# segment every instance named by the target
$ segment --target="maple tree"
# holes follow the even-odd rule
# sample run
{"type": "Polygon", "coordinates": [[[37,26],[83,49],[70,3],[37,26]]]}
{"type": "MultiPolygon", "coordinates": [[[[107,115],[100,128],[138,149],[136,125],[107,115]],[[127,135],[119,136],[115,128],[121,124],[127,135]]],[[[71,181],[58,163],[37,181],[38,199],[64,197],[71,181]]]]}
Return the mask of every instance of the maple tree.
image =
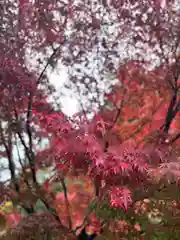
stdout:
{"type": "Polygon", "coordinates": [[[146,238],[148,233],[152,234],[153,230],[159,227],[154,223],[160,223],[173,212],[176,218],[172,218],[172,225],[168,222],[165,226],[168,230],[179,225],[178,211],[179,205],[178,197],[179,159],[179,110],[180,106],[179,88],[179,12],[174,7],[172,1],[143,1],[138,4],[129,0],[130,7],[126,1],[91,1],[31,1],[25,0],[16,2],[6,1],[0,15],[3,24],[0,30],[0,43],[2,47],[0,59],[1,108],[0,143],[2,148],[1,157],[7,159],[11,177],[10,183],[2,185],[1,194],[3,206],[0,213],[3,230],[7,225],[13,238],[22,236],[27,239],[32,236],[32,228],[38,239],[48,230],[50,239],[55,236],[60,239],[76,239],[101,238],[118,239],[122,237],[146,238]],[[97,96],[90,96],[92,106],[87,105],[82,111],[71,119],[66,116],[49,101],[48,97],[55,91],[48,81],[47,70],[55,68],[59,60],[68,67],[70,82],[80,96],[92,88],[97,96]],[[92,119],[87,118],[88,112],[92,111],[94,102],[100,104],[101,92],[98,86],[108,72],[116,75],[119,83],[111,89],[111,93],[106,94],[109,106],[104,105],[92,119]],[[142,52],[135,54],[135,60],[129,60],[125,63],[120,50],[121,40],[126,40],[128,36],[131,40],[127,43],[142,52]],[[143,59],[142,48],[152,49],[150,56],[156,55],[160,62],[159,66],[150,71],[148,68],[153,59],[143,59]],[[42,181],[38,181],[38,173],[51,167],[51,173],[42,181]],[[152,224],[142,232],[140,222],[144,213],[146,222],[152,224]],[[94,60],[93,50],[98,60],[95,69],[86,72],[94,60]],[[30,64],[30,59],[38,52],[37,62],[34,66],[30,64]],[[48,146],[40,148],[38,143],[48,140],[48,146]],[[116,25],[113,36],[111,27],[116,25]],[[17,161],[21,172],[17,173],[17,161]],[[102,28],[108,27],[107,32],[102,28]],[[166,54],[165,46],[168,50],[166,54]]]}

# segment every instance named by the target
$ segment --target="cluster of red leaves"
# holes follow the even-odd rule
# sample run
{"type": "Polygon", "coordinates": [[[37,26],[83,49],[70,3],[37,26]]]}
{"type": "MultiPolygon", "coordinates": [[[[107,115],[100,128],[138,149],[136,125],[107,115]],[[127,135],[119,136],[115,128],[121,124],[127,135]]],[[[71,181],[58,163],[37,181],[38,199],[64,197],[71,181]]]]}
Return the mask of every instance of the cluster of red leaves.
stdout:
{"type": "MultiPolygon", "coordinates": [[[[50,141],[49,147],[44,150],[37,153],[35,157],[37,170],[45,165],[50,166],[54,165],[56,170],[57,178],[47,180],[44,185],[45,190],[49,192],[53,191],[51,188],[52,181],[61,183],[58,176],[68,179],[71,172],[73,181],[81,176],[85,184],[67,184],[67,196],[63,193],[56,194],[54,203],[58,215],[62,223],[67,227],[70,216],[72,223],[72,228],[74,229],[82,224],[86,211],[92,200],[96,199],[100,202],[102,198],[107,197],[112,207],[120,208],[124,211],[133,206],[134,200],[134,191],[143,189],[148,187],[153,177],[167,181],[171,177],[179,178],[179,165],[176,161],[176,157],[172,152],[172,147],[167,140],[169,136],[158,129],[163,123],[167,110],[167,106],[166,102],[171,98],[167,88],[163,93],[153,92],[153,86],[146,84],[150,89],[146,89],[139,84],[137,80],[127,85],[125,102],[121,110],[120,119],[114,122],[116,113],[113,108],[111,115],[106,112],[95,116],[92,120],[81,123],[78,127],[73,125],[69,119],[60,112],[54,112],[42,92],[37,91],[32,103],[33,108],[32,113],[32,124],[38,125],[41,129],[39,134],[45,133],[49,137],[50,141]],[[136,142],[148,135],[152,137],[138,148],[136,142]],[[153,106],[156,110],[154,114],[153,106]],[[150,133],[155,129],[155,133],[150,133]]],[[[96,219],[95,211],[88,215],[88,221],[87,232],[100,232],[100,222],[96,219]]],[[[123,91],[117,87],[115,94],[110,96],[116,104],[123,100],[123,91]]],[[[7,217],[7,223],[11,228],[21,220],[17,214],[7,217]]],[[[179,112],[174,120],[177,127],[179,123],[179,112]]],[[[26,106],[29,98],[25,95],[23,98],[26,106]]],[[[25,197],[26,192],[20,191],[21,198],[25,197]]],[[[20,91],[25,91],[24,85],[20,85],[21,87],[20,91]]],[[[14,114],[14,108],[8,111],[14,114]]],[[[26,89],[26,91],[31,93],[32,89],[26,89]]],[[[175,131],[171,124],[171,132],[175,131]]],[[[17,94],[16,98],[21,101],[17,94]]],[[[22,189],[24,184],[20,183],[22,189]]],[[[10,106],[14,106],[11,101],[10,106]]],[[[9,82],[8,87],[12,85],[9,82]]],[[[16,133],[19,130],[15,128],[16,133]]],[[[140,75],[138,79],[140,82],[140,75]]]]}
{"type": "MultiPolygon", "coordinates": [[[[115,115],[114,109],[111,115],[106,112],[95,116],[92,121],[81,123],[78,127],[73,126],[69,120],[61,113],[50,112],[45,98],[41,100],[38,107],[38,100],[33,105],[37,107],[33,111],[33,116],[34,122],[40,126],[43,132],[50,133],[50,143],[49,147],[36,155],[36,166],[38,168],[47,161],[47,166],[54,165],[57,173],[68,179],[70,173],[77,177],[80,173],[87,186],[89,181],[90,190],[86,185],[82,187],[78,184],[68,185],[67,198],[70,205],[67,206],[64,193],[59,193],[56,197],[55,204],[58,215],[64,225],[68,225],[69,213],[72,221],[72,227],[74,229],[82,224],[88,206],[96,195],[95,190],[97,190],[99,200],[103,197],[108,197],[111,206],[120,208],[125,211],[134,204],[133,195],[134,190],[146,187],[147,189],[152,177],[167,177],[167,171],[177,179],[179,170],[176,160],[176,156],[171,153],[172,148],[168,140],[169,136],[159,130],[164,121],[166,115],[170,94],[167,88],[157,91],[153,91],[155,87],[144,83],[139,83],[137,80],[127,85],[125,102],[121,110],[121,114],[119,120],[112,126],[113,119],[115,115]],[[137,148],[137,142],[149,135],[152,137],[139,148],[137,148]],[[171,168],[174,163],[175,169],[171,168]],[[108,146],[105,145],[108,140],[108,146]],[[83,176],[88,176],[88,179],[83,176]]],[[[89,217],[89,224],[90,232],[99,231],[100,226],[95,216],[90,214],[89,217]]],[[[110,100],[118,104],[122,99],[122,89],[117,87],[116,92],[112,94],[110,100]]],[[[174,121],[177,127],[178,125],[179,112],[171,125],[171,130],[177,132],[173,126],[174,121]]],[[[51,191],[52,180],[47,180],[45,183],[47,191],[51,191]]],[[[139,82],[141,77],[137,76],[139,82]]],[[[59,181],[58,176],[55,181],[59,181]]]]}
{"type": "Polygon", "coordinates": [[[93,180],[95,184],[101,186],[100,192],[110,193],[111,199],[113,205],[124,206],[123,208],[127,209],[127,206],[131,201],[130,191],[122,187],[127,184],[131,187],[139,186],[147,177],[146,172],[148,166],[146,154],[140,151],[126,145],[110,146],[106,152],[104,150],[104,136],[107,130],[107,127],[103,120],[93,123],[85,124],[77,129],[73,129],[72,125],[68,121],[61,117],[57,118],[57,115],[51,114],[51,116],[44,116],[39,118],[41,125],[47,128],[48,131],[50,127],[52,133],[54,133],[50,144],[50,150],[48,156],[49,158],[54,159],[54,163],[56,164],[56,170],[67,174],[70,170],[76,173],[82,172],[86,175],[89,175],[93,180]],[[115,201],[115,189],[117,189],[116,194],[120,194],[122,197],[116,197],[118,201],[116,204],[115,201]],[[56,124],[58,120],[59,124],[56,124]],[[53,154],[54,158],[51,155],[53,154]]]}
{"type": "MultiPolygon", "coordinates": [[[[116,88],[112,93],[107,95],[108,101],[112,104],[118,106],[123,98],[123,105],[115,127],[121,137],[121,142],[129,139],[134,140],[135,145],[144,144],[148,136],[157,131],[163,126],[168,109],[171,98],[172,92],[171,88],[166,79],[167,78],[165,69],[163,73],[161,68],[153,70],[153,71],[146,73],[144,69],[133,62],[130,62],[121,69],[118,74],[119,81],[121,82],[121,86],[116,88]],[[123,96],[123,91],[126,93],[123,96]]],[[[180,113],[178,112],[175,117],[172,121],[170,128],[168,132],[171,137],[175,136],[179,132],[180,128],[179,121],[180,123],[180,113]]],[[[112,121],[113,115],[105,111],[104,115],[108,121],[112,121]],[[108,119],[110,114],[111,118],[108,119]]],[[[112,112],[114,112],[114,108],[112,108],[112,112]]],[[[178,80],[178,86],[180,83],[178,80]]],[[[179,140],[176,141],[179,143],[179,140]]]]}
{"type": "MultiPolygon", "coordinates": [[[[108,100],[117,107],[109,110],[104,109],[100,114],[95,115],[91,121],[86,121],[77,126],[60,112],[55,112],[47,101],[47,97],[43,91],[38,90],[38,86],[42,79],[35,80],[24,67],[15,60],[11,61],[2,55],[0,61],[0,102],[1,121],[7,120],[10,126],[0,129],[1,137],[1,145],[5,146],[6,151],[1,152],[1,156],[7,156],[10,164],[12,153],[12,142],[11,138],[14,133],[19,137],[29,134],[29,149],[23,146],[28,157],[35,160],[36,170],[45,166],[55,166],[56,175],[46,181],[42,187],[46,191],[47,195],[53,191],[53,184],[57,183],[61,185],[62,177],[68,190],[57,194],[53,194],[53,205],[63,225],[68,227],[70,217],[73,229],[80,226],[79,231],[84,227],[83,220],[86,215],[88,206],[95,200],[100,204],[103,198],[107,198],[111,207],[119,208],[125,212],[132,207],[138,208],[139,202],[134,203],[136,189],[139,198],[152,187],[152,181],[165,183],[174,181],[178,182],[180,175],[180,167],[173,149],[175,145],[179,147],[179,139],[171,146],[171,139],[180,132],[180,113],[178,112],[172,121],[168,132],[163,132],[161,128],[165,121],[172,95],[172,90],[168,80],[173,78],[167,73],[166,68],[161,66],[154,71],[147,72],[133,60],[121,68],[117,75],[120,82],[108,96],[108,100]],[[36,147],[31,138],[48,138],[51,144],[45,149],[36,153],[36,147]]],[[[24,60],[24,43],[39,52],[46,52],[46,47],[53,47],[53,54],[57,59],[50,58],[47,63],[52,66],[58,58],[62,58],[62,63],[74,66],[79,61],[85,63],[84,57],[97,44],[99,32],[104,23],[99,16],[99,10],[89,13],[89,6],[86,2],[41,0],[37,1],[19,0],[18,20],[17,49],[13,51],[13,56],[17,55],[14,59],[22,58],[24,60]],[[69,22],[73,22],[73,35],[69,39],[65,33],[69,22]],[[59,47],[65,45],[73,54],[67,54],[67,50],[59,47]],[[60,44],[58,48],[54,51],[54,44],[60,44]]],[[[143,6],[140,10],[140,14],[135,20],[135,25],[142,27],[134,38],[136,43],[140,41],[145,42],[140,35],[145,25],[151,23],[150,38],[158,38],[165,29],[154,31],[154,18],[160,15],[158,11],[163,1],[144,1],[143,6]],[[151,4],[156,13],[147,13],[148,17],[146,24],[142,24],[141,14],[146,12],[151,4]]],[[[104,6],[106,11],[111,11],[111,7],[120,11],[124,21],[130,17],[129,23],[132,24],[131,8],[127,9],[127,2],[135,5],[136,1],[104,1],[96,1],[104,6]]],[[[32,205],[37,201],[38,197],[27,191],[25,178],[18,182],[19,186],[19,192],[10,197],[24,200],[27,204],[32,205]]],[[[109,229],[113,232],[127,233],[135,230],[140,231],[139,225],[130,226],[127,222],[120,220],[113,222],[109,229]]],[[[88,213],[86,231],[90,233],[99,232],[101,227],[95,211],[88,213]]],[[[15,212],[5,215],[7,225],[13,229],[20,221],[22,217],[15,212]]],[[[20,225],[31,228],[37,215],[28,217],[22,221],[20,225]]],[[[2,50],[4,48],[4,39],[9,40],[9,30],[7,35],[1,37],[2,50]]],[[[103,38],[103,48],[107,49],[109,42],[103,38]]],[[[113,64],[109,59],[106,68],[113,68],[113,64]]],[[[43,222],[47,218],[39,218],[35,225],[43,222]]],[[[3,51],[8,55],[10,44],[3,51]]],[[[174,205],[178,209],[180,204],[175,200],[174,205]]],[[[144,212],[148,208],[143,201],[144,212]]],[[[42,73],[44,79],[46,67],[42,73]]],[[[126,36],[128,31],[123,30],[126,36]]],[[[13,20],[8,15],[9,21],[13,20]]],[[[179,79],[176,84],[178,89],[179,79]]],[[[179,67],[175,66],[173,71],[179,67]]],[[[32,179],[28,179],[31,184],[32,179]]]]}

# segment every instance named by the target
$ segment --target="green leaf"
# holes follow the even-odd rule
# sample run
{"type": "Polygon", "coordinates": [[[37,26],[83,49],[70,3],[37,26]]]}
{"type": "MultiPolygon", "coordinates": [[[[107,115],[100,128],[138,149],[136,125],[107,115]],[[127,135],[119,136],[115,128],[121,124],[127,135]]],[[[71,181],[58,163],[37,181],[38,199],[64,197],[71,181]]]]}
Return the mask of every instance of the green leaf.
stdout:
{"type": "Polygon", "coordinates": [[[18,205],[17,207],[18,211],[20,214],[21,215],[25,217],[27,217],[29,214],[28,213],[22,206],[18,205]]]}
{"type": "Polygon", "coordinates": [[[133,122],[137,119],[136,118],[132,118],[127,120],[129,121],[128,122],[132,123],[133,122]]]}
{"type": "Polygon", "coordinates": [[[52,191],[56,193],[59,193],[63,191],[63,188],[61,183],[53,183],[52,186],[52,191]]]}
{"type": "Polygon", "coordinates": [[[92,211],[96,209],[97,204],[96,200],[94,200],[90,203],[89,207],[89,211],[92,211]]]}
{"type": "Polygon", "coordinates": [[[110,206],[107,200],[103,200],[105,201],[102,201],[101,205],[96,209],[96,213],[99,219],[107,219],[105,220],[113,219],[111,220],[122,218],[124,219],[125,215],[126,215],[122,210],[118,208],[114,208],[110,206]]]}
{"type": "Polygon", "coordinates": [[[39,199],[38,199],[36,203],[34,208],[35,212],[40,213],[45,212],[49,211],[48,210],[44,203],[39,199]]]}

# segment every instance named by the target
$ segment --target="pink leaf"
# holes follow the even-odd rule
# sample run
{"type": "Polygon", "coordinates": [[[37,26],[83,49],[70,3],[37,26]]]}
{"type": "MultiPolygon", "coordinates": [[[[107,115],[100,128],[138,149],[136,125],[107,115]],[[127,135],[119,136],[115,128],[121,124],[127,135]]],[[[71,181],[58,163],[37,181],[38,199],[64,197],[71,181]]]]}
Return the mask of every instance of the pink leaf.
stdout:
{"type": "Polygon", "coordinates": [[[132,203],[131,192],[128,188],[124,187],[116,187],[112,188],[112,189],[110,193],[110,202],[112,206],[121,208],[126,211],[128,208],[132,203]]]}
{"type": "Polygon", "coordinates": [[[5,215],[6,219],[6,220],[8,227],[13,228],[17,226],[17,225],[21,220],[21,216],[18,214],[7,214],[9,215],[5,215]]]}

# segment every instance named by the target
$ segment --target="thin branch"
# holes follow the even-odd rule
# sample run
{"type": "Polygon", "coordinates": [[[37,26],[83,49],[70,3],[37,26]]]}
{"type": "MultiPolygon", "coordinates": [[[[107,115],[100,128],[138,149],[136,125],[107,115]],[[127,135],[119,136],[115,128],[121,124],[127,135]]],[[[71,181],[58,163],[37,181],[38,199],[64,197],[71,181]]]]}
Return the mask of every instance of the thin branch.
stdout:
{"type": "MultiPolygon", "coordinates": [[[[174,111],[175,104],[176,106],[177,96],[179,88],[177,84],[180,72],[179,64],[180,58],[180,56],[176,56],[176,71],[174,72],[173,73],[169,66],[170,63],[169,62],[165,55],[163,48],[163,40],[161,36],[159,34],[159,39],[158,37],[159,42],[159,46],[161,50],[162,54],[167,65],[167,67],[172,74],[173,79],[174,77],[174,82],[170,79],[168,79],[168,81],[171,86],[173,93],[172,92],[172,97],[171,101],[169,105],[168,111],[166,117],[165,124],[160,128],[162,129],[167,133],[168,133],[170,126],[172,122],[172,121],[176,115],[176,113],[180,110],[178,110],[180,107],[180,103],[178,103],[176,108],[174,111]]],[[[178,40],[175,45],[175,53],[176,53],[178,48],[179,42],[178,40]]]]}
{"type": "Polygon", "coordinates": [[[179,100],[174,110],[174,115],[176,115],[180,110],[180,100],[179,100]]]}
{"type": "Polygon", "coordinates": [[[16,138],[16,144],[15,142],[17,154],[18,155],[18,159],[22,169],[24,168],[23,162],[20,155],[19,148],[18,147],[16,134],[14,134],[15,140],[16,138]]]}
{"type": "Polygon", "coordinates": [[[19,161],[19,162],[21,166],[21,168],[24,174],[24,181],[27,186],[27,188],[31,191],[32,190],[30,185],[28,181],[28,179],[26,179],[26,171],[25,171],[23,163],[20,155],[18,146],[17,145],[17,138],[15,134],[16,142],[16,148],[19,161]]]}
{"type": "Polygon", "coordinates": [[[70,205],[67,194],[67,188],[63,177],[60,176],[60,180],[62,185],[64,194],[65,202],[68,214],[68,219],[69,229],[72,229],[72,223],[70,209],[70,205]]]}
{"type": "MultiPolygon", "coordinates": [[[[26,119],[26,128],[29,141],[29,150],[27,147],[24,141],[22,141],[22,137],[20,137],[20,133],[18,133],[19,136],[23,145],[26,150],[26,153],[28,150],[28,157],[32,173],[33,177],[33,181],[36,185],[37,183],[36,176],[34,168],[35,162],[33,149],[32,138],[32,134],[30,126],[32,111],[32,107],[34,94],[32,90],[29,95],[28,103],[28,107],[26,119]]],[[[59,47],[55,49],[49,58],[45,66],[42,71],[37,80],[37,86],[38,86],[42,79],[47,68],[56,54],[59,47]]]]}
{"type": "MultiPolygon", "coordinates": [[[[90,214],[90,212],[91,214],[94,209],[95,208],[93,208],[88,208],[86,214],[84,215],[82,223],[76,227],[76,228],[71,231],[76,233],[79,229],[80,229],[85,226],[87,221],[90,214]]],[[[96,198],[94,201],[93,199],[94,203],[94,204],[99,202],[97,200],[96,198]]]]}
{"type": "Polygon", "coordinates": [[[170,103],[168,109],[165,122],[164,129],[165,132],[168,132],[169,129],[173,119],[174,119],[175,116],[178,110],[178,107],[179,103],[175,109],[174,111],[175,104],[176,106],[177,96],[178,90],[177,88],[173,90],[172,98],[170,103]]]}
{"type": "MultiPolygon", "coordinates": [[[[123,107],[124,105],[124,101],[126,90],[126,89],[123,85],[122,99],[119,105],[120,106],[116,106],[117,112],[116,110],[116,115],[112,123],[108,128],[107,132],[105,133],[108,134],[110,132],[117,122],[120,115],[123,107]]],[[[107,141],[105,141],[104,146],[104,152],[107,152],[108,146],[109,148],[109,142],[107,141]]]]}
{"type": "MultiPolygon", "coordinates": [[[[3,130],[1,124],[0,125],[0,133],[3,143],[4,146],[6,150],[8,160],[9,164],[9,168],[11,175],[11,182],[14,186],[15,190],[18,195],[17,196],[19,201],[20,201],[19,192],[20,188],[19,190],[19,185],[16,178],[15,171],[15,167],[14,163],[12,159],[12,155],[10,150],[6,143],[6,141],[3,134],[3,130]]],[[[27,207],[22,203],[20,204],[28,213],[32,213],[34,211],[31,208],[27,207]]]]}
{"type": "Polygon", "coordinates": [[[126,89],[123,85],[122,99],[118,107],[117,105],[116,108],[117,110],[116,115],[111,125],[109,126],[108,131],[109,131],[114,127],[117,122],[122,110],[122,108],[124,105],[124,101],[126,90],[126,89]]]}
{"type": "MultiPolygon", "coordinates": [[[[34,154],[32,150],[33,149],[29,149],[24,140],[20,132],[19,127],[18,129],[17,127],[16,132],[25,150],[25,153],[29,161],[30,169],[31,167],[32,178],[34,183],[37,184],[36,177],[35,169],[34,154]]],[[[17,124],[18,122],[18,115],[15,107],[14,106],[14,110],[16,121],[17,124]]]]}
{"type": "Polygon", "coordinates": [[[7,146],[5,138],[4,136],[2,126],[0,122],[0,134],[2,141],[3,144],[5,148],[8,160],[9,168],[11,176],[12,184],[13,182],[16,191],[19,192],[19,187],[17,183],[15,172],[15,165],[12,158],[12,154],[11,149],[10,151],[8,144],[7,146]]]}
{"type": "Polygon", "coordinates": [[[177,134],[176,135],[171,141],[173,143],[179,139],[180,137],[180,132],[177,134]]]}

